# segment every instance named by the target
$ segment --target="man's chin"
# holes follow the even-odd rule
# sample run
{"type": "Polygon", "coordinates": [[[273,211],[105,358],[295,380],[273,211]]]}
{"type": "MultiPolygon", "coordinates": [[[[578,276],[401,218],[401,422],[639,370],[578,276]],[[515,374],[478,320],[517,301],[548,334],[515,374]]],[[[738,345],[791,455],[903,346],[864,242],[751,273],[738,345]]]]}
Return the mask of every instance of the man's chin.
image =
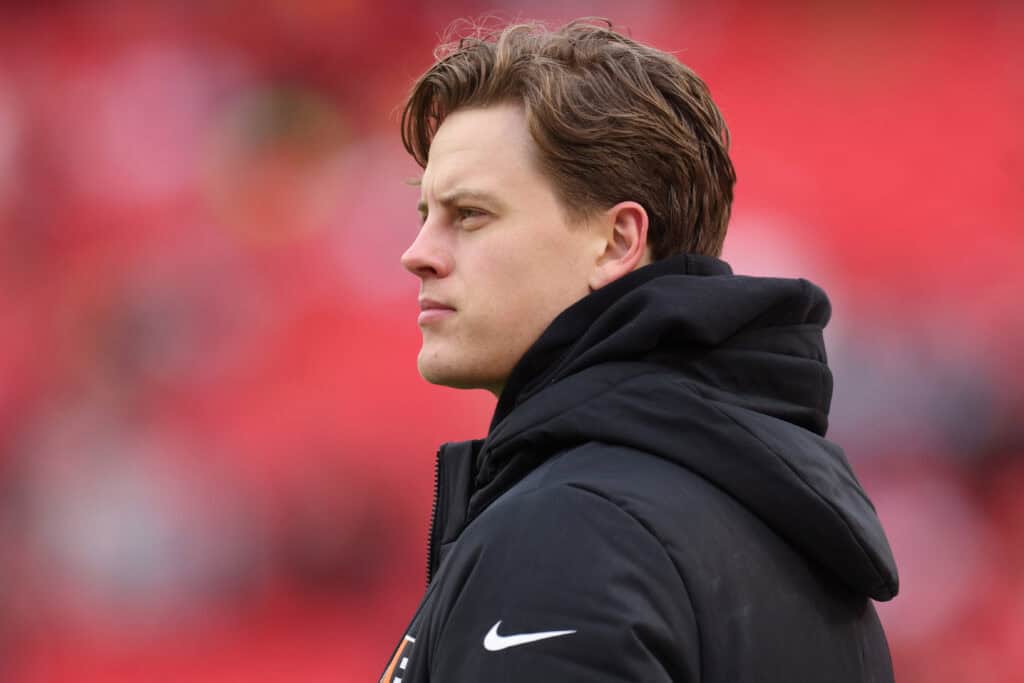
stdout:
{"type": "Polygon", "coordinates": [[[420,367],[420,373],[424,380],[435,385],[459,389],[468,389],[479,388],[478,382],[470,375],[464,373],[454,372],[449,369],[443,369],[429,368],[420,367]]]}
{"type": "Polygon", "coordinates": [[[505,382],[500,378],[492,377],[485,373],[474,372],[467,368],[426,361],[421,357],[418,363],[418,368],[423,379],[432,384],[457,389],[484,389],[498,395],[505,382]]]}

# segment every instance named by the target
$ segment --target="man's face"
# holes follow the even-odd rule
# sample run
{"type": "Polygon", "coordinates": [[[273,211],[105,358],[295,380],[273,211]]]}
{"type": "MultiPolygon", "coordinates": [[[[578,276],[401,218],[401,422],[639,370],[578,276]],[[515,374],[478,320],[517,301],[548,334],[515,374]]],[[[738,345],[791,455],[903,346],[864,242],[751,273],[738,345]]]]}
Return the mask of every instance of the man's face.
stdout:
{"type": "Polygon", "coordinates": [[[417,363],[423,377],[433,383],[462,388],[485,388],[499,395],[512,368],[557,315],[589,292],[588,276],[603,248],[599,233],[583,225],[569,226],[551,183],[541,175],[534,160],[535,144],[528,132],[522,107],[512,104],[457,110],[448,116],[435,134],[421,184],[420,214],[425,219],[415,241],[402,256],[402,265],[421,280],[419,325],[424,339],[417,363]]]}

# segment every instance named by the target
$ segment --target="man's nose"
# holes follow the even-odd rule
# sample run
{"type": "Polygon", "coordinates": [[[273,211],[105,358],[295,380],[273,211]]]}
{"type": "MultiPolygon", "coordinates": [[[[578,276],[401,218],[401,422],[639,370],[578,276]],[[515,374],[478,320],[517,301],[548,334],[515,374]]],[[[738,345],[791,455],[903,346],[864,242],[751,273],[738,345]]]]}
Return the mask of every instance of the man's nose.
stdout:
{"type": "Polygon", "coordinates": [[[403,267],[411,273],[422,279],[432,277],[442,278],[451,273],[453,262],[450,249],[427,221],[421,228],[415,240],[402,255],[400,260],[403,267]]]}

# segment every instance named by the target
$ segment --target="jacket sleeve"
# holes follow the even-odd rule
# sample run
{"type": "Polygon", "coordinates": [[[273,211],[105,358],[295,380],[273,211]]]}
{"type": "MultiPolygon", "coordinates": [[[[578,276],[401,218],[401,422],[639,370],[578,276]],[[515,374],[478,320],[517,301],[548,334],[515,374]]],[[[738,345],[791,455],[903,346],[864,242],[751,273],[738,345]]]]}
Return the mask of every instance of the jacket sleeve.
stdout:
{"type": "Polygon", "coordinates": [[[696,622],[683,581],[661,542],[622,506],[600,494],[571,484],[528,491],[508,500],[499,500],[467,530],[454,553],[473,559],[464,563],[437,639],[431,645],[431,680],[445,683],[539,681],[604,683],[619,682],[695,682],[699,680],[699,646],[696,622]]]}

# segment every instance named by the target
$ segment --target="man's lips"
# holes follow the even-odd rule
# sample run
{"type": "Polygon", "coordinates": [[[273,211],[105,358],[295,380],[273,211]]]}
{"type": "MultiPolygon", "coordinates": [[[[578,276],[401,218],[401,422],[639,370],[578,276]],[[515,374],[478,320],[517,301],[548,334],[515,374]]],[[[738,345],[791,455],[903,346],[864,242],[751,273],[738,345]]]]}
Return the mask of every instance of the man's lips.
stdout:
{"type": "Polygon", "coordinates": [[[421,298],[419,301],[420,313],[418,317],[418,324],[422,325],[441,320],[455,313],[454,308],[438,301],[427,298],[421,298]]]}
{"type": "Polygon", "coordinates": [[[433,299],[424,297],[418,300],[420,309],[422,310],[435,309],[441,309],[454,310],[454,307],[433,299]]]}

